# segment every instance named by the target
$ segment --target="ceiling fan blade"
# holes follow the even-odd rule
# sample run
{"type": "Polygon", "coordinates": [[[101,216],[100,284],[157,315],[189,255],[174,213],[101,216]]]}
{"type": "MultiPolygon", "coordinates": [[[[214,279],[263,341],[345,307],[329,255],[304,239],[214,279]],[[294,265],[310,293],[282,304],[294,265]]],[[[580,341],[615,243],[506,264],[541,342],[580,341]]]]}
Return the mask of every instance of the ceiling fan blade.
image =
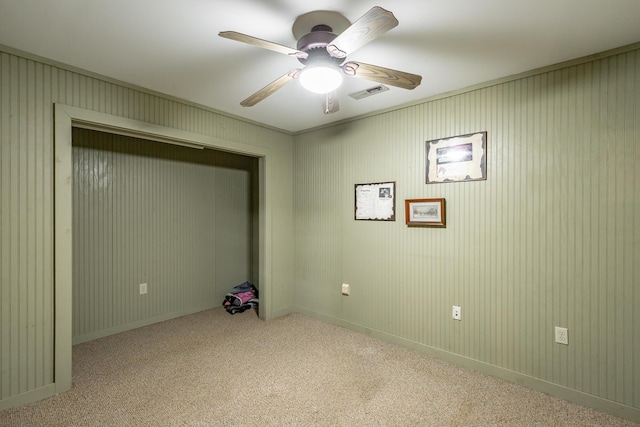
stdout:
{"type": "Polygon", "coordinates": [[[399,24],[393,13],[376,6],[367,12],[331,42],[326,48],[330,55],[337,58],[343,58],[352,53],[357,49],[377,38],[399,24]]]}
{"type": "Polygon", "coordinates": [[[336,90],[326,94],[323,98],[323,110],[324,114],[330,114],[339,111],[339,104],[336,90]]]}
{"type": "Polygon", "coordinates": [[[219,32],[218,36],[253,45],[287,55],[302,59],[307,58],[308,54],[304,52],[282,45],[247,35],[233,31],[226,31],[222,32],[219,32]]]}
{"type": "Polygon", "coordinates": [[[272,82],[247,98],[240,103],[244,107],[249,107],[254,105],[263,100],[288,83],[298,77],[299,69],[295,69],[290,71],[272,82]]]}
{"type": "Polygon", "coordinates": [[[342,67],[344,73],[348,75],[398,87],[406,89],[413,89],[420,85],[423,76],[400,71],[354,61],[346,62],[342,67]]]}

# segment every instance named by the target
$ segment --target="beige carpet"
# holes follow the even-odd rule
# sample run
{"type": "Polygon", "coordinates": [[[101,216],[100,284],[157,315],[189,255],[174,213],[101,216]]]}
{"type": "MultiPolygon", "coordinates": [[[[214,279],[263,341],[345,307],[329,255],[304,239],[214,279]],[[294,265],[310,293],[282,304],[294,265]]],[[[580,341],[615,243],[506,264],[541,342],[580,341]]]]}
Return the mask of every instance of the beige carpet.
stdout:
{"type": "Polygon", "coordinates": [[[73,389],[34,404],[0,412],[0,426],[382,426],[633,426],[637,424],[589,409],[390,344],[298,314],[293,314],[264,323],[251,311],[233,316],[218,308],[78,345],[73,350],[73,389]]]}

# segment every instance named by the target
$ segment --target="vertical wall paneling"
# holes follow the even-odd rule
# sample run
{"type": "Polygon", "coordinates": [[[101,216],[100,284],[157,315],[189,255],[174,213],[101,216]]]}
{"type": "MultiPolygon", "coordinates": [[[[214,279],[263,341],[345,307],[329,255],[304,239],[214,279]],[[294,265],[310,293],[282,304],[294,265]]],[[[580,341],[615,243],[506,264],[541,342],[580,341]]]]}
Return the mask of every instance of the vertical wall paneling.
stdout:
{"type": "MultiPolygon", "coordinates": [[[[252,257],[251,202],[251,177],[249,171],[226,168],[217,168],[215,178],[215,226],[216,234],[214,251],[217,267],[215,273],[215,302],[219,305],[223,300],[225,295],[232,287],[247,281],[253,283],[252,275],[253,263],[252,257]]],[[[211,220],[209,217],[202,220],[211,220]]],[[[211,258],[210,254],[205,257],[211,258]]]]}
{"type": "Polygon", "coordinates": [[[73,132],[73,342],[82,342],[160,319],[219,306],[228,288],[250,278],[252,261],[250,248],[252,232],[249,221],[251,215],[249,178],[253,159],[210,150],[201,150],[76,128],[73,132]],[[138,286],[147,283],[148,293],[141,296],[138,286]]]}
{"type": "Polygon", "coordinates": [[[296,304],[302,311],[391,339],[413,343],[418,347],[484,369],[584,403],[593,402],[625,416],[640,419],[640,331],[637,307],[640,303],[639,228],[640,183],[640,51],[632,50],[609,57],[532,75],[324,129],[313,130],[296,136],[294,187],[296,211],[296,304]],[[488,177],[486,181],[425,185],[424,141],[484,130],[488,131],[488,177]],[[353,221],[353,184],[388,180],[397,181],[397,219],[394,223],[353,221]],[[447,202],[447,229],[407,228],[404,223],[404,198],[444,197],[447,202]],[[554,326],[569,328],[569,346],[554,343],[554,326]],[[451,320],[451,305],[462,306],[462,322],[451,320]],[[340,282],[351,283],[350,297],[340,296],[340,282]],[[341,248],[341,257],[331,257],[324,251],[341,248]]]}
{"type": "Polygon", "coordinates": [[[53,380],[53,325],[52,288],[48,286],[52,273],[51,240],[46,238],[52,233],[51,212],[52,206],[51,188],[52,162],[51,151],[40,143],[42,136],[51,132],[51,119],[41,104],[49,98],[43,89],[50,71],[42,65],[0,52],[0,65],[1,85],[0,94],[2,114],[0,118],[0,199],[2,203],[0,227],[0,279],[3,285],[0,289],[1,316],[0,321],[0,361],[2,368],[0,396],[14,395],[41,388],[53,380]],[[22,286],[7,286],[10,282],[22,286]],[[12,84],[18,80],[23,84],[12,84]]]}
{"type": "MultiPolygon", "coordinates": [[[[1,50],[0,55],[0,409],[27,403],[63,390],[70,385],[70,330],[68,348],[63,349],[57,344],[68,342],[59,330],[54,342],[54,328],[69,322],[69,327],[86,335],[91,331],[108,329],[120,321],[130,321],[170,311],[180,304],[194,304],[204,288],[203,279],[186,291],[197,293],[197,297],[178,289],[155,291],[151,282],[146,306],[136,294],[138,282],[145,273],[144,269],[123,257],[134,253],[144,262],[150,261],[144,248],[155,247],[154,257],[170,256],[167,246],[174,242],[183,245],[196,233],[195,227],[177,236],[169,224],[165,233],[150,233],[143,230],[141,224],[161,225],[162,216],[153,209],[162,205],[168,216],[181,214],[179,206],[168,204],[169,196],[131,171],[126,182],[118,182],[120,193],[131,197],[132,191],[147,191],[156,203],[148,216],[120,202],[114,210],[115,201],[107,192],[99,191],[82,201],[83,208],[95,210],[138,240],[114,252],[97,247],[85,271],[73,273],[94,284],[112,281],[114,286],[88,286],[72,298],[74,309],[56,311],[54,304],[70,288],[71,274],[60,274],[54,264],[67,259],[66,247],[87,245],[88,240],[57,244],[72,230],[54,230],[58,223],[54,211],[62,215],[72,214],[54,204],[54,182],[63,187],[73,177],[70,159],[54,159],[54,135],[71,136],[70,117],[54,117],[54,104],[80,111],[73,116],[114,118],[144,123],[144,129],[161,128],[164,136],[181,135],[227,151],[261,157],[262,170],[252,169],[268,179],[259,183],[269,194],[261,194],[263,211],[252,211],[252,221],[260,226],[261,247],[274,253],[260,255],[254,263],[264,275],[249,271],[257,282],[264,281],[264,297],[269,302],[266,316],[291,310],[293,290],[293,210],[291,198],[292,135],[220,115],[190,104],[139,91],[118,82],[67,70],[62,66],[41,63],[23,54],[1,50]],[[91,314],[71,320],[70,312],[79,306],[91,314]],[[67,167],[70,176],[57,174],[57,170],[67,167]],[[68,127],[68,131],[54,127],[54,121],[68,127]]],[[[108,245],[115,245],[122,236],[106,228],[89,230],[87,218],[80,218],[75,226],[108,245]]],[[[105,162],[110,153],[82,152],[79,158],[99,165],[105,162]]],[[[138,171],[158,177],[165,164],[148,164],[138,171]]],[[[187,252],[180,258],[186,266],[193,266],[193,260],[205,254],[187,252]]],[[[185,179],[197,179],[200,169],[186,170],[185,179]]],[[[181,284],[179,271],[166,279],[181,284]]],[[[80,188],[68,196],[69,210],[80,188]]],[[[179,167],[166,165],[168,173],[180,173],[179,167]]],[[[99,169],[88,182],[99,183],[99,169]]],[[[185,202],[176,195],[183,189],[175,187],[176,201],[185,202]]],[[[136,163],[125,157],[120,164],[136,163]]],[[[159,274],[149,269],[148,275],[159,274]]]]}

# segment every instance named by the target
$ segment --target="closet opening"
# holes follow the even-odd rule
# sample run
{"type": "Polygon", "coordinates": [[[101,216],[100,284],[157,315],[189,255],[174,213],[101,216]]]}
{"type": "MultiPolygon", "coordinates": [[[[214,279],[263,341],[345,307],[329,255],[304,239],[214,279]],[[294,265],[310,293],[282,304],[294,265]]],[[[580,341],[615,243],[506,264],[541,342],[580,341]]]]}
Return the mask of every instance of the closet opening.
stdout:
{"type": "Polygon", "coordinates": [[[146,139],[77,127],[72,129],[73,199],[73,345],[143,326],[220,306],[226,293],[233,287],[245,281],[259,286],[257,234],[258,226],[258,158],[213,149],[162,143],[146,139]]]}
{"type": "MultiPolygon", "coordinates": [[[[108,184],[110,163],[104,157],[118,155],[123,164],[132,163],[119,183],[129,190],[136,186],[150,190],[147,200],[137,201],[139,207],[129,212],[129,203],[121,203],[119,212],[111,204],[112,230],[95,228],[96,238],[106,239],[112,252],[120,252],[116,239],[126,238],[113,230],[113,225],[125,224],[129,233],[138,234],[128,248],[144,264],[144,257],[161,256],[161,249],[144,250],[152,245],[167,250],[172,238],[188,240],[189,236],[169,229],[171,223],[163,220],[160,211],[174,215],[189,208],[183,196],[193,199],[196,195],[182,195],[180,187],[172,189],[173,201],[160,189],[143,179],[134,164],[141,159],[154,160],[142,166],[159,179],[165,179],[159,171],[166,167],[168,172],[194,182],[209,199],[205,202],[215,207],[216,199],[205,191],[208,183],[198,180],[199,176],[214,175],[218,186],[228,187],[213,194],[235,197],[234,184],[241,187],[243,182],[250,187],[249,243],[239,244],[241,252],[250,249],[249,262],[240,272],[220,269],[213,273],[218,279],[233,282],[216,285],[214,292],[202,284],[207,273],[201,271],[194,275],[201,278],[201,284],[189,284],[186,311],[199,308],[193,301],[204,296],[211,298],[200,307],[221,305],[220,295],[226,288],[237,285],[235,277],[243,277],[248,274],[260,291],[259,317],[265,321],[271,317],[270,285],[272,270],[269,250],[272,233],[270,207],[272,203],[270,166],[272,159],[267,148],[207,136],[60,104],[54,105],[54,272],[55,313],[54,330],[54,370],[55,394],[67,390],[72,386],[72,346],[74,342],[74,304],[82,304],[88,296],[74,297],[74,228],[81,229],[87,225],[82,221],[74,225],[74,191],[94,192],[90,197],[100,207],[99,197],[111,197],[99,188],[108,184]],[[74,134],[94,131],[91,138],[104,139],[103,144],[114,144],[113,139],[122,139],[130,143],[129,147],[112,150],[92,149],[90,155],[83,143],[74,144],[74,134]],[[161,152],[188,147],[186,151],[173,153],[179,158],[173,160],[157,156],[123,152],[132,149],[135,144],[136,148],[161,152]],[[74,172],[74,149],[94,159],[81,161],[74,172]],[[197,152],[212,164],[188,160],[197,152]],[[81,179],[75,174],[83,175],[89,186],[74,186],[74,180],[81,179]],[[154,228],[139,227],[146,221],[156,223],[154,228]],[[131,144],[131,139],[138,139],[143,142],[131,144]],[[93,162],[91,168],[86,165],[86,161],[93,162]]],[[[122,264],[122,270],[113,268],[117,262],[124,262],[121,254],[117,253],[99,268],[110,268],[113,273],[104,274],[101,280],[118,279],[115,275],[128,271],[130,280],[142,282],[130,284],[129,290],[96,287],[91,291],[107,293],[100,296],[110,303],[105,307],[94,307],[100,314],[91,320],[95,324],[78,340],[88,340],[103,334],[118,333],[117,328],[143,326],[146,322],[163,320],[163,316],[177,316],[172,303],[162,297],[163,293],[175,292],[171,297],[182,293],[164,282],[155,289],[153,282],[136,275],[139,270],[137,263],[122,264]],[[109,314],[115,303],[127,305],[125,311],[109,314]],[[126,326],[107,323],[118,318],[126,320],[126,326]],[[144,313],[142,319],[132,316],[136,311],[144,313]],[[139,304],[141,295],[149,299],[143,304],[139,304]],[[140,295],[145,282],[147,293],[140,295]],[[124,292],[132,294],[127,302],[124,292]]],[[[179,255],[190,266],[202,258],[207,259],[207,248],[220,252],[226,243],[222,240],[201,240],[195,249],[179,255]]],[[[206,210],[192,212],[199,223],[215,221],[206,210]]],[[[217,211],[218,219],[235,215],[233,209],[227,212],[217,211]]],[[[194,226],[186,232],[193,236],[198,228],[194,226]]],[[[97,208],[95,214],[105,215],[104,209],[97,208]]],[[[136,196],[126,193],[131,203],[136,196]]],[[[89,297],[92,304],[100,298],[89,297]]],[[[181,272],[171,272],[178,278],[181,272]]]]}

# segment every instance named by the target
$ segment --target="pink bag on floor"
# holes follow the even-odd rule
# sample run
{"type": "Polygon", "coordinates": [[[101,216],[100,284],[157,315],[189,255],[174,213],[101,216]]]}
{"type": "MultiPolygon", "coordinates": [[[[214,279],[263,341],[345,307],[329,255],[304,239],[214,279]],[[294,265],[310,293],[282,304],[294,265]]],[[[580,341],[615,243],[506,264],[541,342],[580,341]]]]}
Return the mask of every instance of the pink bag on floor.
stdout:
{"type": "Polygon", "coordinates": [[[255,294],[253,291],[243,292],[236,294],[226,294],[232,298],[227,299],[224,304],[225,306],[230,305],[241,305],[246,303],[255,298],[255,294]]]}
{"type": "Polygon", "coordinates": [[[238,312],[242,312],[250,308],[257,308],[259,303],[258,296],[258,292],[254,285],[253,285],[248,282],[246,282],[233,288],[230,292],[226,294],[223,303],[223,305],[230,314],[234,314],[238,312]]]}

